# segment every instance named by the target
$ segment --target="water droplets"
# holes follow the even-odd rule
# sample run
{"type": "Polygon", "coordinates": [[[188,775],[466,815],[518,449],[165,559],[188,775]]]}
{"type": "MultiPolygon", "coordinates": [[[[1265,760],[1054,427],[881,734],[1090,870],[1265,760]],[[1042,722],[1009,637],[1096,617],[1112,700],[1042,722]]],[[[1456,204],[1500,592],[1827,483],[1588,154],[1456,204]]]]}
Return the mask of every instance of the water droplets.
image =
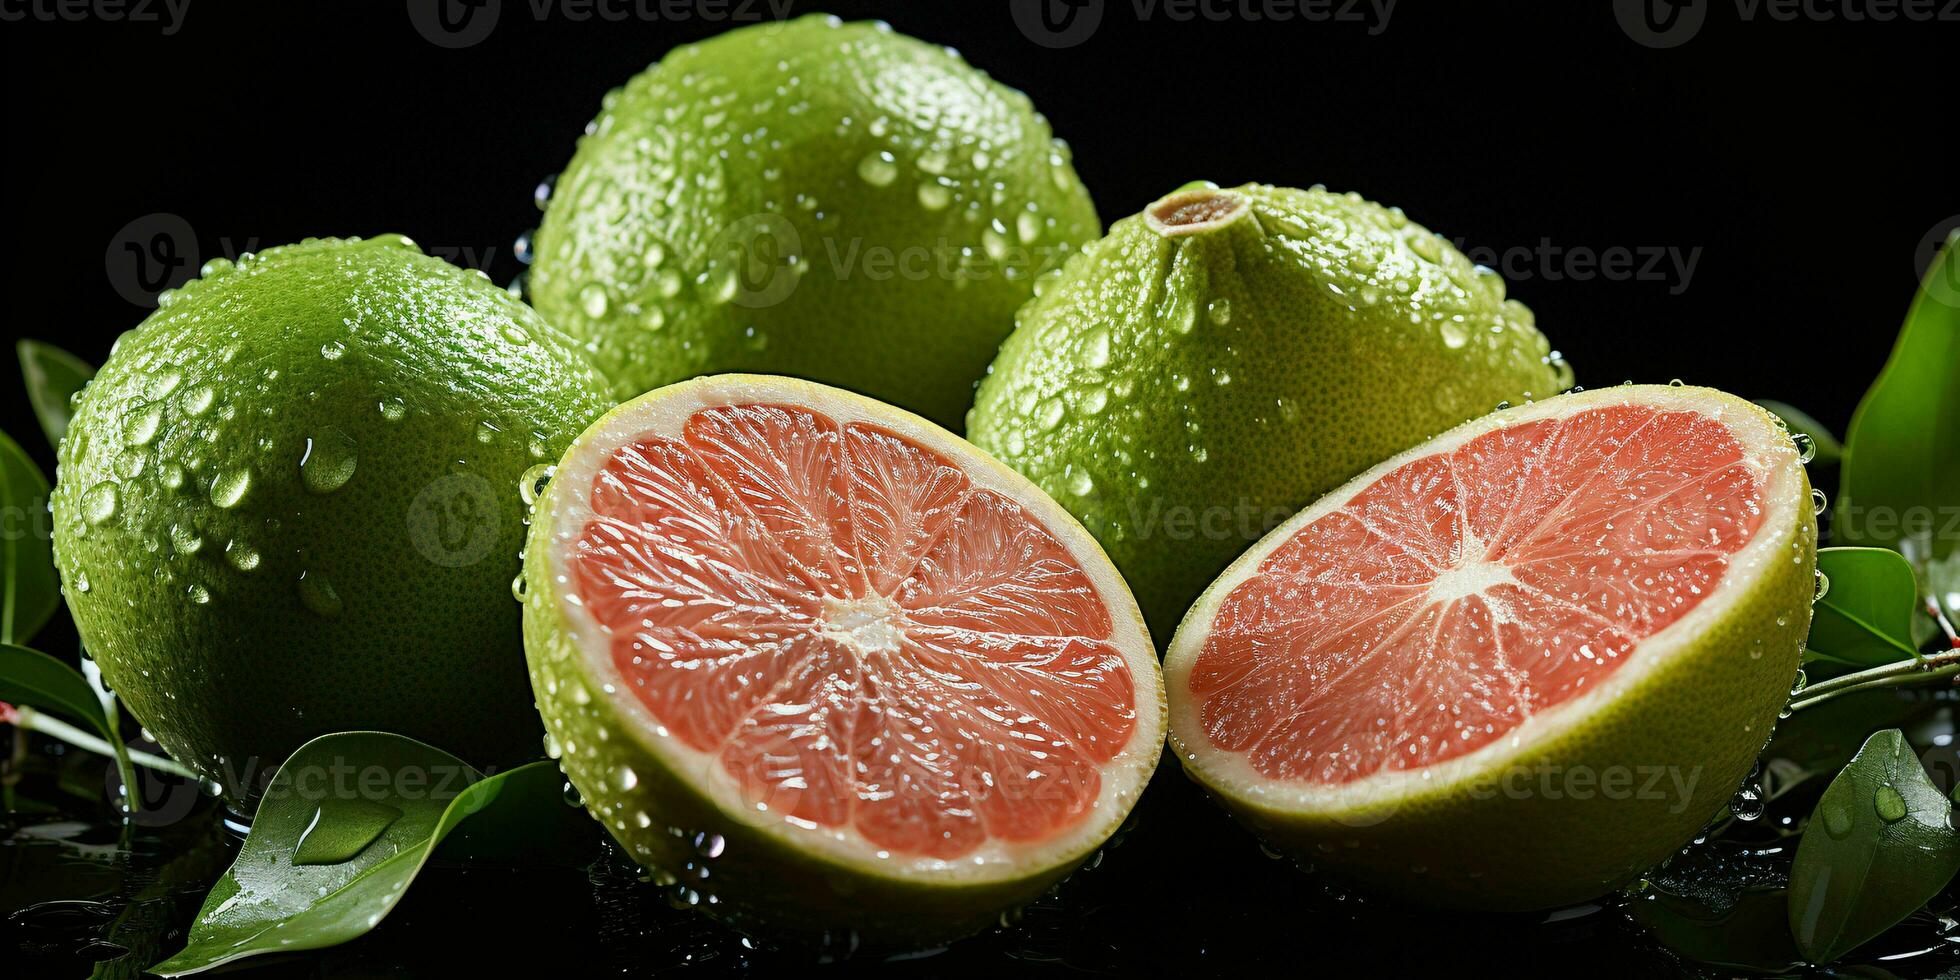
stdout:
{"type": "Polygon", "coordinates": [[[875,187],[886,187],[893,183],[899,173],[895,157],[889,151],[876,151],[862,158],[857,167],[858,176],[866,183],[875,187]]]}
{"type": "Polygon", "coordinates": [[[317,495],[331,494],[346,485],[355,473],[358,461],[356,446],[352,438],[339,430],[329,427],[306,440],[299,467],[303,485],[308,491],[317,495]]]}
{"type": "Polygon", "coordinates": [[[1896,823],[1904,818],[1908,811],[1907,804],[1898,790],[1889,783],[1878,787],[1874,795],[1874,807],[1879,818],[1886,823],[1896,823]]]}
{"type": "Polygon", "coordinates": [[[610,307],[610,299],[604,286],[598,283],[588,283],[578,291],[577,298],[581,310],[588,318],[599,319],[605,317],[610,307]]]}
{"type": "Polygon", "coordinates": [[[212,481],[209,492],[211,504],[221,509],[230,509],[239,505],[246,497],[252,485],[252,474],[249,468],[221,471],[212,481]]]}
{"type": "Polygon", "coordinates": [[[93,525],[105,525],[115,520],[120,511],[120,495],[118,485],[112,481],[104,481],[94,485],[84,492],[81,499],[82,513],[86,521],[93,525]]]}
{"type": "Polygon", "coordinates": [[[326,576],[316,571],[308,570],[301,573],[295,587],[301,603],[308,611],[321,618],[330,620],[339,618],[343,608],[342,599],[326,576]]]}

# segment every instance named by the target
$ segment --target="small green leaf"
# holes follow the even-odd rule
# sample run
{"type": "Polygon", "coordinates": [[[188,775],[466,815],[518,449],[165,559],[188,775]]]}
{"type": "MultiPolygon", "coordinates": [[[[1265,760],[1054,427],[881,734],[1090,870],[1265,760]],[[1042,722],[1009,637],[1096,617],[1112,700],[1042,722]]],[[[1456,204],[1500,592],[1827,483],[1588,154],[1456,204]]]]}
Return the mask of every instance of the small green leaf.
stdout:
{"type": "Polygon", "coordinates": [[[1910,658],[1917,654],[1912,621],[1919,609],[1918,588],[1911,565],[1898,552],[1877,548],[1825,548],[1817,552],[1817,568],[1830,582],[1826,594],[1815,603],[1813,621],[1807,644],[1810,653],[1853,665],[1874,666],[1910,658]]]}
{"type": "MultiPolygon", "coordinates": [[[[1935,259],[1909,311],[1887,364],[1859,405],[1845,437],[1840,491],[1831,533],[1839,542],[1892,548],[1906,555],[1923,577],[1929,564],[1960,552],[1960,452],[1951,451],[1960,439],[1960,251],[1950,242],[1935,259]]],[[[1947,607],[1949,619],[1959,610],[1947,607]]]]}
{"type": "Polygon", "coordinates": [[[1828,428],[1803,411],[1783,402],[1765,399],[1757,399],[1756,404],[1777,416],[1794,436],[1798,434],[1808,437],[1814,450],[1812,462],[1821,465],[1834,465],[1841,461],[1842,449],[1840,441],[1828,428]]]}
{"type": "Polygon", "coordinates": [[[78,671],[48,654],[11,644],[0,644],[0,700],[26,705],[80,722],[113,740],[101,702],[87,681],[78,671]]]}
{"type": "Polygon", "coordinates": [[[67,717],[91,727],[103,737],[112,751],[131,806],[137,806],[133,765],[111,710],[112,703],[106,702],[82,673],[46,653],[10,644],[0,644],[0,700],[67,717]]]}
{"type": "Polygon", "coordinates": [[[72,413],[71,399],[95,375],[95,368],[59,347],[35,340],[20,340],[16,347],[29,399],[50,445],[58,448],[72,413]]]}
{"type": "Polygon", "coordinates": [[[1901,731],[1893,729],[1874,733],[1819,798],[1798,848],[1789,880],[1788,926],[1807,960],[1819,966],[1834,961],[1893,926],[1943,890],[1960,869],[1960,838],[1951,825],[1952,804],[1930,779],[1901,731]]]}
{"type": "Polygon", "coordinates": [[[0,643],[22,643],[31,639],[55,612],[60,602],[59,581],[54,567],[47,509],[49,486],[39,468],[12,439],[0,431],[0,643]]]}
{"type": "Polygon", "coordinates": [[[555,820],[564,810],[561,776],[552,762],[536,762],[487,778],[447,752],[404,737],[378,732],[349,732],[322,736],[303,745],[278,769],[259,806],[251,830],[230,870],[215,884],[191,927],[187,948],[150,969],[167,977],[193,974],[252,955],[326,948],[364,935],[390,912],[438,844],[465,818],[501,823],[555,820]]]}
{"type": "Polygon", "coordinates": [[[1752,889],[1737,894],[1731,907],[1714,913],[1699,902],[1654,889],[1632,900],[1628,909],[1634,919],[1652,931],[1657,941],[1686,959],[1713,966],[1772,974],[1790,973],[1801,966],[1802,958],[1789,933],[1786,892],[1782,889],[1752,889]]]}

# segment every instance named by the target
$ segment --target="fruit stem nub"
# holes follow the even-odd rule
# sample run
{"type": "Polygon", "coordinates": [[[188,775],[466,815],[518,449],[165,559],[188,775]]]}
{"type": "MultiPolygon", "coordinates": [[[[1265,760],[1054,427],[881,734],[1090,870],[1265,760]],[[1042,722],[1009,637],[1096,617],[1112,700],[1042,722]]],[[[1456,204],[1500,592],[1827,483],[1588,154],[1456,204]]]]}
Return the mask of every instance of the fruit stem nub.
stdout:
{"type": "Polygon", "coordinates": [[[1201,187],[1174,192],[1153,202],[1143,213],[1150,228],[1160,235],[1168,237],[1205,233],[1225,226],[1248,211],[1244,200],[1230,191],[1217,188],[1201,187]]]}

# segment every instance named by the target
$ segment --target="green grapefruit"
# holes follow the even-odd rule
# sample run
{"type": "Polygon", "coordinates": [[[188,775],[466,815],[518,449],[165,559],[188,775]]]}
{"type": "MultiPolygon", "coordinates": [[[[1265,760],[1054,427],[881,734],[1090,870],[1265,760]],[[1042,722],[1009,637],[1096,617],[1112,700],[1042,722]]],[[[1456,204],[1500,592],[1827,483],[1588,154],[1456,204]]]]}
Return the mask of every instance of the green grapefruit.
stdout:
{"type": "Polygon", "coordinates": [[[694,375],[739,369],[789,374],[845,386],[957,426],[977,381],[1030,293],[1033,277],[1100,233],[1098,218],[1063,145],[1024,95],[999,84],[949,50],[872,25],[809,15],[792,21],[751,26],[680,48],[609,95],[550,195],[529,277],[529,296],[547,318],[583,341],[622,399],[694,375]]]}
{"type": "Polygon", "coordinates": [[[1122,222],[1073,260],[1029,302],[979,390],[968,424],[970,439],[1056,496],[1096,534],[1130,584],[1160,642],[1165,642],[1191,602],[1231,559],[1286,516],[1377,461],[1504,402],[1548,396],[1570,385],[1570,374],[1498,275],[1475,266],[1441,236],[1357,195],[1251,185],[1228,189],[1199,184],[1181,189],[1122,222]]]}
{"type": "Polygon", "coordinates": [[[628,402],[589,428],[569,449],[536,505],[526,564],[525,638],[537,701],[564,769],[591,811],[634,858],[666,878],[683,898],[743,930],[803,943],[848,934],[874,947],[923,947],[973,932],[1044,891],[1101,846],[1123,821],[1161,756],[1164,708],[1157,660],[1133,600],[1092,537],[1028,482],[921,417],[837,389],[786,378],[726,374],[672,385],[628,402]]]}
{"type": "Polygon", "coordinates": [[[602,379],[528,308],[483,277],[425,255],[404,238],[387,236],[369,240],[313,240],[211,265],[120,341],[80,398],[62,446],[53,497],[54,545],[68,603],[88,649],[123,702],[170,753],[241,801],[295,748],[314,735],[353,729],[385,729],[441,745],[480,765],[507,763],[536,753],[538,726],[525,683],[517,616],[507,599],[523,534],[517,487],[526,468],[556,457],[571,436],[608,407],[602,379]]]}
{"type": "Polygon", "coordinates": [[[1789,435],[1760,407],[1711,389],[1631,385],[1558,397],[1481,418],[1380,464],[1305,509],[1238,559],[1202,597],[1180,627],[1165,663],[1173,746],[1189,774],[1273,847],[1384,892],[1423,903],[1507,909],[1547,907],[1599,896],[1667,857],[1721,810],[1750,770],[1788,696],[1811,615],[1816,532],[1809,484],[1789,435]]]}

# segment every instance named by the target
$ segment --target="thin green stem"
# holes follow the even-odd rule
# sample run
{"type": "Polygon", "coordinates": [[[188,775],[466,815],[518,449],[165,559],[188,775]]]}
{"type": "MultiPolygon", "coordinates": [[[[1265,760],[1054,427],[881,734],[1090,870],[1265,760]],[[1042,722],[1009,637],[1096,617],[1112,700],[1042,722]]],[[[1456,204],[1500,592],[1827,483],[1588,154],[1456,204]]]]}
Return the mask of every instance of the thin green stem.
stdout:
{"type": "MultiPolygon", "coordinates": [[[[17,726],[20,730],[37,732],[90,752],[120,761],[117,748],[107,740],[54,717],[25,706],[17,706],[16,710],[18,717],[17,726]]],[[[126,757],[130,763],[161,772],[201,781],[197,774],[171,759],[140,751],[126,751],[126,757]]],[[[126,791],[135,792],[132,785],[126,791]]]]}
{"type": "Polygon", "coordinates": [[[1947,680],[1960,674],[1960,649],[1907,659],[1828,679],[1809,686],[1796,694],[1789,703],[1788,710],[1794,712],[1849,693],[1888,687],[1921,686],[1947,680]]]}

